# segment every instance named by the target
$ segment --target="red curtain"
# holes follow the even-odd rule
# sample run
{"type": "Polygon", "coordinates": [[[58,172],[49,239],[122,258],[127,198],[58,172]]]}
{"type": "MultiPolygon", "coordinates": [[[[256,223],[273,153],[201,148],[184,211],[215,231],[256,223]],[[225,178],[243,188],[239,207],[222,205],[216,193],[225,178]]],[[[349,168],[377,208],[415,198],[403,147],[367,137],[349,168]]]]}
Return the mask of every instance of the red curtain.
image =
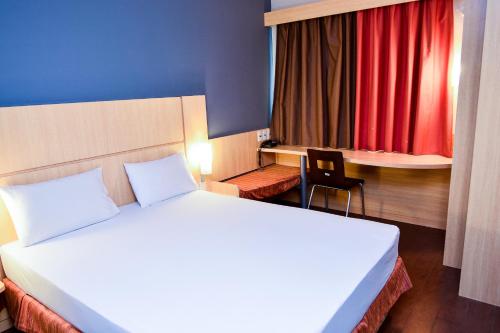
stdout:
{"type": "Polygon", "coordinates": [[[454,11],[453,0],[422,0],[416,2],[361,11],[357,15],[358,36],[357,41],[358,52],[357,67],[357,91],[355,133],[355,149],[421,154],[438,154],[451,157],[453,144],[453,112],[451,76],[453,60],[453,19],[454,11]]]}

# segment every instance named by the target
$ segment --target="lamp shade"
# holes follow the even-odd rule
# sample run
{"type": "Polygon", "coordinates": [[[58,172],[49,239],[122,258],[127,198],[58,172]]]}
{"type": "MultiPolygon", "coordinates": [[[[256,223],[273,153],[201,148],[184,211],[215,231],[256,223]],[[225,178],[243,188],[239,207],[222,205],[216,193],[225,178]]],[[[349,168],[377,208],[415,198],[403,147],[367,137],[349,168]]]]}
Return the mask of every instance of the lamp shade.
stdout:
{"type": "Polygon", "coordinates": [[[192,145],[191,150],[190,148],[189,158],[194,165],[199,166],[201,175],[208,175],[212,174],[212,165],[213,161],[212,152],[212,145],[207,142],[197,143],[192,145]]]}

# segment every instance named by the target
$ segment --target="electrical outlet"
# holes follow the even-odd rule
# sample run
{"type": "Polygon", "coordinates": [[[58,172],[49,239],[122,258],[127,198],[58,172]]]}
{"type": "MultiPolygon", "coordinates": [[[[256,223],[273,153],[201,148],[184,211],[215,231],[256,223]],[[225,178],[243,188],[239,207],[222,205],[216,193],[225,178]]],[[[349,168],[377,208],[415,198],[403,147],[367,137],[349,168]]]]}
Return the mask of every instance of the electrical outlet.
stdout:
{"type": "Polygon", "coordinates": [[[262,142],[266,140],[264,135],[265,135],[262,130],[258,130],[260,131],[257,131],[257,140],[258,142],[262,142]]]}
{"type": "Polygon", "coordinates": [[[257,140],[258,142],[262,142],[270,139],[270,130],[268,129],[264,129],[262,130],[258,130],[257,133],[257,140]]]}
{"type": "Polygon", "coordinates": [[[264,130],[265,134],[265,140],[270,140],[270,129],[266,129],[264,130]]]}

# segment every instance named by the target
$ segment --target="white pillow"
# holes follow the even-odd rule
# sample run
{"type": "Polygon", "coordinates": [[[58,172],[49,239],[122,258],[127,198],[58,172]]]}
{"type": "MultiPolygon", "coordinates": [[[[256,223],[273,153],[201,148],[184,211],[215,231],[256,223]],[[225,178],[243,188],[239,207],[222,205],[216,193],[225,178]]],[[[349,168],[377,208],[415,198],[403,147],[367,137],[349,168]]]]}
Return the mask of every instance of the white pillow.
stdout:
{"type": "Polygon", "coordinates": [[[95,169],[77,175],[29,185],[12,186],[0,188],[0,196],[3,200],[11,216],[20,241],[25,246],[29,246],[47,239],[109,219],[118,214],[119,210],[110,197],[102,180],[102,169],[95,169]]]}
{"type": "Polygon", "coordinates": [[[136,197],[141,207],[144,208],[158,202],[166,200],[173,197],[193,191],[197,189],[197,185],[191,173],[188,168],[186,160],[183,154],[177,154],[158,160],[141,163],[125,163],[125,168],[132,187],[136,197]]]}

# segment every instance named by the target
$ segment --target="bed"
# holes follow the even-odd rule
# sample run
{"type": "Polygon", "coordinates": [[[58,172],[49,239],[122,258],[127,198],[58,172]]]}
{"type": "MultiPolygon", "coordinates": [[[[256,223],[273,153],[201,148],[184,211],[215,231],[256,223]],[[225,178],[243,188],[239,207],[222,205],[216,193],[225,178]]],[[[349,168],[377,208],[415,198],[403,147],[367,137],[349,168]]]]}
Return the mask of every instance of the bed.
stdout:
{"type": "Polygon", "coordinates": [[[354,330],[386,283],[394,269],[398,256],[399,231],[396,227],[359,220],[350,220],[321,213],[228,197],[202,191],[196,191],[144,209],[135,204],[123,207],[120,215],[108,221],[76,231],[30,247],[22,247],[16,242],[1,247],[1,257],[7,277],[19,287],[80,330],[87,332],[155,332],[160,328],[166,332],[347,332],[354,330]]]}
{"type": "Polygon", "coordinates": [[[16,185],[44,181],[100,167],[111,198],[120,206],[120,214],[110,220],[93,225],[26,247],[20,245],[1,201],[0,209],[0,254],[5,273],[6,305],[16,327],[27,332],[247,332],[375,332],[399,297],[412,286],[398,252],[399,230],[394,226],[344,218],[322,213],[196,191],[144,208],[137,204],[123,167],[124,163],[147,161],[187,151],[190,145],[200,140],[207,140],[205,96],[175,98],[8,108],[0,109],[0,138],[0,180],[0,185],[16,185]]]}

